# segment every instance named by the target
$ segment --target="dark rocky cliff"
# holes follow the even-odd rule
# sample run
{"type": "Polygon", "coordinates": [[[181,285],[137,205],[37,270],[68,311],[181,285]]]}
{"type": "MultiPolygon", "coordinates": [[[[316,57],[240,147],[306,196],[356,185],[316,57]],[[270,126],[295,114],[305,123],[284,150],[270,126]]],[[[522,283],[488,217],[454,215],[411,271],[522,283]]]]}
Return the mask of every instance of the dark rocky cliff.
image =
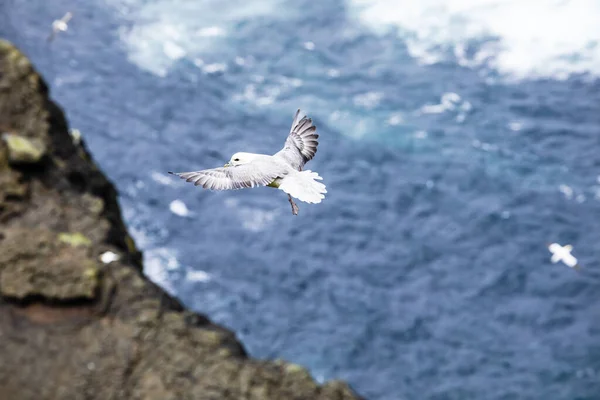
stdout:
{"type": "Polygon", "coordinates": [[[49,99],[48,88],[26,57],[9,43],[0,41],[0,399],[20,400],[117,399],[195,400],[212,399],[264,399],[349,400],[358,398],[345,383],[336,380],[319,387],[303,367],[284,362],[254,360],[247,357],[243,348],[232,333],[212,323],[204,316],[188,311],[143,275],[141,257],[123,223],[114,187],[94,164],[82,141],[70,134],[63,112],[49,99]],[[99,257],[109,251],[119,256],[119,260],[106,264],[99,257]]]}

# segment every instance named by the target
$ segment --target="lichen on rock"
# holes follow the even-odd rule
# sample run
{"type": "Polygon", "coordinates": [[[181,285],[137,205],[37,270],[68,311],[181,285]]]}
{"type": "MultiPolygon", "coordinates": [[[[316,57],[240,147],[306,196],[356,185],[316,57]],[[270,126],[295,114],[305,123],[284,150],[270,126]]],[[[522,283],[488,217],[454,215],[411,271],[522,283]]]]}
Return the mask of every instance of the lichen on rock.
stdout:
{"type": "Polygon", "coordinates": [[[70,245],[76,247],[86,247],[91,245],[91,241],[86,237],[82,234],[78,232],[74,233],[60,233],[58,236],[58,240],[62,242],[70,245]]]}
{"type": "Polygon", "coordinates": [[[13,133],[4,133],[2,136],[2,140],[6,143],[8,150],[8,162],[12,164],[34,164],[40,162],[46,151],[45,144],[38,140],[26,138],[13,133]]]}

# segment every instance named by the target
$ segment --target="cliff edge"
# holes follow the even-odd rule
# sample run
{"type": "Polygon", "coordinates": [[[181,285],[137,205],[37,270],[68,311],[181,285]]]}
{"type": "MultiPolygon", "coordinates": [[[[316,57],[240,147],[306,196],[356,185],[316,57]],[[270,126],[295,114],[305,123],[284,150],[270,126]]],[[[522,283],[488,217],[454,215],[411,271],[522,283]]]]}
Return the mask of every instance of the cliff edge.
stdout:
{"type": "Polygon", "coordinates": [[[126,399],[169,400],[266,399],[347,400],[360,398],[345,383],[335,380],[319,387],[303,367],[281,361],[259,361],[248,358],[242,346],[231,332],[212,323],[206,317],[187,310],[143,275],[141,256],[123,223],[114,187],[95,165],[80,138],[70,134],[63,112],[49,97],[48,88],[26,57],[10,43],[0,40],[0,398],[13,400],[126,399]],[[100,257],[109,251],[120,258],[107,264],[100,257]]]}

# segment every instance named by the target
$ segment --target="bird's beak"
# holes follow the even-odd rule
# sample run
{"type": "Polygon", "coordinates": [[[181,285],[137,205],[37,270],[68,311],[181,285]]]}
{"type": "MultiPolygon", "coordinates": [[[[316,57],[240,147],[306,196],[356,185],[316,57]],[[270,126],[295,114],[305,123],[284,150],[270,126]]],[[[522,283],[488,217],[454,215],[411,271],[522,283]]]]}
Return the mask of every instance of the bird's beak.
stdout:
{"type": "Polygon", "coordinates": [[[229,167],[230,165],[230,163],[228,162],[223,166],[225,167],[229,167]]]}

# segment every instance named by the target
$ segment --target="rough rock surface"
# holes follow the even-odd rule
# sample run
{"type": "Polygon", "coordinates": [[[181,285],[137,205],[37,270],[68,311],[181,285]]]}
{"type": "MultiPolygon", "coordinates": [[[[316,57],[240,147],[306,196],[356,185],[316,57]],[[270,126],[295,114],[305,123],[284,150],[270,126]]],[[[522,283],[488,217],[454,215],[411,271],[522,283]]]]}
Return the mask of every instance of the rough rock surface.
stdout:
{"type": "Polygon", "coordinates": [[[9,43],[0,40],[0,153],[0,398],[13,400],[126,399],[184,400],[227,399],[342,400],[359,398],[344,382],[334,381],[318,386],[304,368],[281,361],[261,361],[250,359],[232,333],[210,322],[207,318],[187,310],[142,275],[141,255],[123,224],[114,187],[95,166],[83,143],[70,136],[62,110],[49,99],[47,87],[27,58],[9,43]],[[118,253],[120,260],[104,265],[98,257],[106,251],[118,253]]]}

